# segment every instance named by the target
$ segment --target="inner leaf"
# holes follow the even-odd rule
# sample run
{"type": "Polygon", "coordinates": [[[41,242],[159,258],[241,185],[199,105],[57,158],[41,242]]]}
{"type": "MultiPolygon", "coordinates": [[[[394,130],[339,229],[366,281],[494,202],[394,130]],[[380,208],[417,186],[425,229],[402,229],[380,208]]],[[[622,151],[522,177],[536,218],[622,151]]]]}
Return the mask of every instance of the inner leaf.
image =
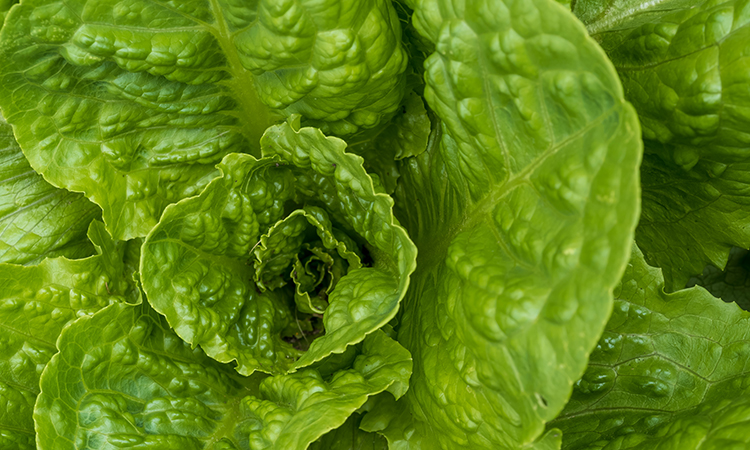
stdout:
{"type": "Polygon", "coordinates": [[[402,228],[397,224],[391,212],[392,198],[376,190],[373,180],[364,171],[361,158],[344,152],[345,142],[335,138],[326,138],[319,130],[286,124],[270,128],[262,140],[266,156],[260,160],[248,155],[230,154],[219,167],[224,175],[211,182],[201,194],[168,207],[159,223],[146,240],[140,261],[144,287],[154,308],[165,316],[180,337],[193,345],[200,345],[211,357],[223,362],[237,361],[239,373],[249,374],[256,370],[272,373],[282,373],[314,363],[334,353],[342,352],[394,318],[415,264],[415,249],[402,228]]]}

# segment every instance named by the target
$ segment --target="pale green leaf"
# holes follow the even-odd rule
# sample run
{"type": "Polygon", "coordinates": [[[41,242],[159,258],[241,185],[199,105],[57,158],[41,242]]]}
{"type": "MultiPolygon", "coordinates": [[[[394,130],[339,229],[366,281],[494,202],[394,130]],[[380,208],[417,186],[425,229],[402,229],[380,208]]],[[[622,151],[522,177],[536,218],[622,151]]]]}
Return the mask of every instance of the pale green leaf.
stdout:
{"type": "Polygon", "coordinates": [[[132,282],[132,272],[128,273],[122,261],[124,247],[113,242],[100,222],[92,222],[89,234],[98,254],[78,261],[64,258],[46,259],[38,265],[27,266],[0,264],[0,449],[34,450],[34,426],[32,419],[34,401],[39,393],[39,378],[45,366],[56,351],[56,342],[63,328],[79,317],[92,314],[111,303],[140,301],[132,282]]]}
{"type": "Polygon", "coordinates": [[[277,450],[302,449],[325,432],[343,424],[345,419],[366,402],[369,397],[385,390],[397,398],[406,392],[412,368],[411,355],[396,342],[379,330],[370,335],[363,341],[361,353],[353,362],[351,369],[336,371],[327,382],[315,369],[305,369],[294,374],[280,375],[266,379],[261,385],[261,399],[245,399],[243,411],[249,423],[242,428],[250,431],[250,446],[254,449],[272,449],[277,450]]]}
{"type": "Polygon", "coordinates": [[[218,449],[239,449],[231,432],[240,419],[241,401],[247,395],[258,392],[262,377],[242,378],[233,370],[210,359],[198,349],[192,349],[175,335],[163,319],[144,304],[135,307],[116,303],[94,315],[80,319],[64,331],[58,343],[61,352],[55,355],[42,375],[40,395],[35,407],[34,417],[40,450],[83,450],[129,448],[171,450],[203,450],[209,441],[218,449]],[[227,437],[230,445],[222,447],[220,441],[227,437]]]}
{"type": "Polygon", "coordinates": [[[92,255],[95,251],[85,235],[90,223],[100,216],[101,212],[98,207],[79,194],[56,188],[48,183],[30,167],[15,139],[11,127],[0,118],[0,262],[18,264],[35,264],[46,258],[61,256],[72,258],[80,258],[92,255]]]}
{"type": "Polygon", "coordinates": [[[415,422],[414,433],[425,433],[442,448],[502,449],[554,448],[560,440],[559,433],[544,434],[545,424],[561,411],[606,322],[612,303],[611,292],[625,267],[638,214],[638,168],[641,153],[640,132],[635,111],[625,102],[614,68],[574,16],[558,4],[547,0],[506,0],[462,3],[445,0],[409,1],[416,29],[435,43],[435,52],[425,60],[425,98],[441,121],[425,154],[405,161],[396,193],[398,215],[419,248],[418,266],[400,318],[399,339],[415,358],[414,374],[404,401],[415,422]]]}

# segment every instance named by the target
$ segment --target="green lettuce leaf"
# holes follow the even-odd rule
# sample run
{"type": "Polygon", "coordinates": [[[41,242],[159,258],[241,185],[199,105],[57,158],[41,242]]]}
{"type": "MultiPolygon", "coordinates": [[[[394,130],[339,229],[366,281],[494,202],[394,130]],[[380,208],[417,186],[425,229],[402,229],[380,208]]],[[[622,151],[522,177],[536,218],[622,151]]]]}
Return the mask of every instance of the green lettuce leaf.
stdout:
{"type": "Polygon", "coordinates": [[[570,402],[558,419],[549,425],[563,429],[563,448],[567,449],[672,450],[742,449],[750,446],[750,364],[750,313],[741,310],[737,305],[724,303],[699,287],[668,293],[664,292],[664,279],[658,269],[648,266],[637,247],[621,284],[615,291],[616,299],[614,312],[582,378],[577,382],[570,402]]]}
{"type": "Polygon", "coordinates": [[[745,0],[705,1],[667,0],[580,0],[575,3],[574,11],[587,25],[593,37],[598,40],[618,70],[627,98],[635,106],[641,121],[646,154],[642,170],[643,188],[643,212],[636,237],[648,263],[663,268],[667,290],[681,289],[692,275],[699,275],[707,263],[723,269],[732,245],[750,249],[750,98],[747,88],[750,82],[750,8],[745,0]]]}
{"type": "Polygon", "coordinates": [[[250,447],[254,449],[302,449],[325,432],[339,426],[358,408],[365,404],[369,397],[387,390],[392,398],[400,398],[408,390],[408,381],[412,371],[411,354],[382,331],[378,329],[363,340],[361,350],[349,369],[340,370],[333,373],[328,382],[316,369],[306,369],[293,374],[279,375],[266,379],[261,385],[261,398],[244,400],[249,423],[240,427],[250,432],[250,447]]]}
{"type": "Polygon", "coordinates": [[[128,273],[122,261],[123,246],[113,242],[100,222],[95,221],[90,225],[89,236],[98,254],[78,261],[64,258],[46,259],[38,265],[26,266],[0,264],[0,449],[30,450],[35,448],[34,425],[32,419],[34,401],[39,393],[39,383],[41,372],[57,350],[55,344],[63,328],[79,317],[92,314],[112,303],[126,302],[137,303],[140,299],[132,285],[132,272],[128,273]]]}
{"type": "Polygon", "coordinates": [[[411,358],[407,351],[380,331],[371,334],[364,341],[350,368],[325,377],[312,368],[289,375],[241,377],[231,367],[215,362],[198,349],[193,349],[174,334],[164,319],[145,304],[137,306],[115,304],[94,315],[78,320],[64,331],[58,342],[59,350],[43,373],[41,383],[42,392],[35,406],[34,418],[39,436],[39,450],[140,448],[144,449],[177,450],[210,449],[233,450],[264,449],[303,450],[313,441],[340,425],[372,395],[388,390],[394,395],[403,395],[411,370],[411,358]]]}
{"type": "Polygon", "coordinates": [[[8,121],[15,127],[18,140],[33,167],[53,184],[81,193],[102,207],[105,224],[117,240],[147,235],[167,205],[198,193],[216,174],[214,167],[228,152],[259,152],[259,139],[267,126],[293,114],[301,114],[306,123],[332,133],[345,134],[376,126],[396,113],[404,93],[407,58],[400,42],[401,32],[395,11],[388,0],[370,0],[359,2],[275,0],[241,3],[225,0],[152,1],[148,0],[28,0],[13,9],[0,36],[0,105],[8,121]]]}
{"type": "MultiPolygon", "coordinates": [[[[418,268],[404,302],[398,338],[414,356],[414,374],[404,403],[415,425],[400,417],[390,423],[412,442],[421,441],[421,448],[471,449],[552,448],[559,446],[560,432],[545,433],[545,424],[561,411],[603,329],[612,306],[612,292],[627,262],[638,212],[638,168],[641,152],[637,115],[625,101],[614,69],[574,16],[558,4],[547,0],[475,2],[411,1],[415,28],[435,43],[436,51],[425,60],[425,98],[442,122],[425,154],[404,161],[396,193],[397,215],[419,247],[418,268]]],[[[399,437],[388,426],[382,432],[392,443],[399,437]]]]}
{"type": "Polygon", "coordinates": [[[53,187],[33,171],[15,140],[11,127],[0,116],[0,263],[27,264],[36,264],[47,258],[62,256],[74,259],[89,256],[94,253],[94,249],[86,234],[89,224],[101,214],[99,208],[81,195],[53,187]]]}
{"type": "MultiPolygon", "coordinates": [[[[248,375],[257,369],[267,373],[281,373],[308,365],[359,341],[394,318],[415,266],[416,248],[390,212],[394,201],[385,194],[376,191],[372,180],[363,169],[361,158],[344,152],[346,144],[338,138],[326,137],[318,130],[285,123],[268,129],[262,140],[264,158],[257,159],[249,155],[231,154],[219,165],[223,175],[210,183],[200,195],[167,207],[161,220],[146,239],[141,260],[141,275],[148,298],[155,309],[164,315],[180,337],[193,345],[200,345],[208,355],[222,362],[237,361],[239,373],[248,375]],[[319,272],[330,281],[316,285],[322,300],[299,309],[294,299],[300,288],[294,263],[314,256],[314,250],[346,262],[348,272],[344,276],[319,272]]],[[[320,270],[334,270],[321,263],[320,270]]]]}

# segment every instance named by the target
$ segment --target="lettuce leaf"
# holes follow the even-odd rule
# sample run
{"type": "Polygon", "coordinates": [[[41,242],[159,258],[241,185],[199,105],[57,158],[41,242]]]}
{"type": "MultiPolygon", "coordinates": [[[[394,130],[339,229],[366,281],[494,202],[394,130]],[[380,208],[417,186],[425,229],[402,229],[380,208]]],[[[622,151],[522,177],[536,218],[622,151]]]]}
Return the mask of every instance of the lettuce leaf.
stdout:
{"type": "Polygon", "coordinates": [[[563,429],[563,449],[678,449],[682,450],[746,448],[750,443],[747,427],[750,423],[750,313],[743,311],[735,304],[727,304],[713,297],[702,288],[696,287],[669,294],[664,291],[664,279],[659,270],[647,264],[638,248],[617,291],[614,312],[582,378],[577,382],[570,402],[558,419],[549,425],[563,429]]]}
{"type": "Polygon", "coordinates": [[[45,258],[64,256],[72,259],[85,257],[94,254],[94,249],[86,234],[89,224],[101,215],[99,208],[81,195],[58,189],[46,182],[42,176],[33,171],[13,136],[12,128],[0,116],[0,263],[27,264],[37,264],[45,258]]]}
{"type": "Polygon", "coordinates": [[[707,263],[723,269],[732,245],[750,249],[750,195],[750,96],[747,91],[750,75],[746,68],[750,61],[750,9],[746,1],[624,0],[580,0],[575,3],[574,11],[587,25],[593,37],[598,40],[618,70],[627,98],[637,109],[643,129],[646,153],[642,169],[643,189],[643,211],[636,237],[647,261],[664,270],[666,288],[671,291],[683,288],[691,275],[699,275],[707,263]]]}
{"type": "Polygon", "coordinates": [[[209,448],[227,450],[250,449],[304,450],[311,442],[340,425],[371,396],[386,390],[399,397],[406,388],[411,370],[411,359],[407,351],[380,331],[367,336],[350,367],[325,377],[313,368],[287,375],[242,377],[230,367],[215,362],[198,349],[192,348],[174,334],[164,319],[144,303],[138,306],[115,304],[92,316],[82,318],[66,329],[59,339],[59,350],[43,373],[41,383],[42,392],[37,401],[34,418],[39,436],[39,450],[126,448],[194,450],[209,448]]]}
{"type": "Polygon", "coordinates": [[[0,448],[26,450],[35,449],[34,425],[32,421],[33,406],[39,391],[40,374],[57,350],[56,342],[62,330],[77,318],[95,313],[111,303],[140,303],[140,293],[133,283],[132,276],[123,263],[124,246],[113,243],[101,222],[94,221],[89,230],[89,237],[98,254],[84,259],[49,258],[37,265],[24,266],[0,263],[0,448]]]}
{"type": "Polygon", "coordinates": [[[545,424],[561,411],[611,311],[612,292],[627,262],[638,211],[638,168],[641,152],[636,113],[625,101],[614,69],[572,14],[548,0],[462,2],[409,1],[416,29],[435,44],[435,51],[425,61],[425,99],[441,121],[426,152],[404,162],[396,193],[397,214],[419,248],[418,267],[404,302],[398,338],[414,356],[414,374],[403,403],[388,406],[390,412],[376,409],[362,419],[366,430],[383,432],[393,448],[454,449],[557,448],[561,434],[553,430],[545,434],[545,424]],[[383,420],[369,420],[371,413],[383,420]]]}

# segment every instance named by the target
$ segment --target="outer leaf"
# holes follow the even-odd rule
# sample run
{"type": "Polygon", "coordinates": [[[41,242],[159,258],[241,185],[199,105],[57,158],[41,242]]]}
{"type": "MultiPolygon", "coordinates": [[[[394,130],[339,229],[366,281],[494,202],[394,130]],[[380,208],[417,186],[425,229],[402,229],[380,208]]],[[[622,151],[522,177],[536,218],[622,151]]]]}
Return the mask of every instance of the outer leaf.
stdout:
{"type": "Polygon", "coordinates": [[[76,318],[93,313],[114,302],[139,301],[132,294],[132,287],[122,262],[123,247],[114,245],[100,222],[93,222],[89,234],[99,254],[80,260],[69,260],[64,258],[48,259],[35,266],[0,264],[0,448],[22,450],[34,449],[34,425],[32,421],[33,404],[39,391],[39,378],[45,366],[56,351],[55,343],[62,329],[76,318]]]}
{"type": "Polygon", "coordinates": [[[750,4],[744,0],[716,0],[698,1],[676,0],[647,1],[643,0],[582,0],[575,3],[575,11],[607,52],[619,72],[627,98],[634,104],[640,116],[647,155],[643,167],[643,213],[636,238],[648,262],[664,269],[666,289],[673,290],[683,288],[690,276],[699,274],[707,263],[723,268],[732,245],[750,248],[750,91],[750,4]]]}
{"type": "Polygon", "coordinates": [[[248,394],[258,392],[259,377],[243,379],[232,370],[213,361],[198,349],[192,349],[172,333],[165,321],[145,304],[135,307],[119,304],[112,305],[95,315],[83,318],[67,328],[58,341],[59,353],[55,355],[42,376],[41,383],[42,392],[35,406],[34,417],[40,450],[138,448],[193,450],[205,448],[206,441],[212,442],[217,449],[237,449],[220,442],[225,435],[229,436],[239,417],[241,399],[248,394]]]}
{"type": "Polygon", "coordinates": [[[214,165],[230,152],[258,152],[258,140],[267,126],[290,114],[301,114],[312,124],[343,134],[374,126],[394,113],[403,96],[406,56],[401,47],[399,22],[389,1],[340,2],[336,0],[263,0],[247,3],[218,0],[189,0],[176,3],[162,0],[30,0],[13,9],[0,38],[0,103],[33,167],[55,185],[81,192],[103,208],[105,222],[117,240],[146,235],[167,205],[200,192],[215,174],[214,165]]]}
{"type": "Polygon", "coordinates": [[[411,363],[408,352],[380,332],[367,338],[351,369],[341,371],[325,379],[312,369],[296,374],[265,378],[261,376],[241,377],[228,366],[218,364],[197,349],[192,349],[172,332],[164,319],[144,304],[136,307],[121,304],[111,306],[90,317],[83,318],[65,330],[58,343],[60,350],[41,377],[42,392],[36,404],[35,415],[40,450],[137,448],[169,450],[218,449],[227,450],[266,449],[303,450],[314,440],[340,424],[371,395],[387,389],[399,394],[408,380],[411,363]]]}
{"type": "Polygon", "coordinates": [[[712,295],[725,301],[737,303],[743,310],[750,310],[750,251],[735,247],[731,251],[724,271],[713,266],[709,265],[705,267],[702,274],[691,278],[688,283],[687,287],[699,285],[709,291],[712,295]]]}
{"type": "Polygon", "coordinates": [[[405,304],[398,338],[414,355],[415,368],[406,402],[415,420],[441,447],[482,449],[555,448],[560,433],[543,435],[545,422],[555,417],[566,401],[574,382],[580,375],[611,310],[611,293],[626,264],[638,210],[639,129],[635,113],[624,100],[614,69],[577,20],[559,4],[545,0],[460,2],[424,0],[412,2],[415,27],[437,44],[425,67],[425,98],[442,121],[435,143],[425,154],[406,162],[397,194],[398,215],[419,247],[418,269],[405,304]]]}
{"type": "Polygon", "coordinates": [[[607,30],[617,30],[631,28],[643,24],[656,22],[661,17],[672,12],[676,9],[687,9],[701,4],[703,0],[577,0],[572,2],[572,10],[586,25],[591,34],[600,39],[607,30]]]}
{"type": "MultiPolygon", "coordinates": [[[[380,395],[373,398],[369,406],[372,411],[367,414],[362,421],[360,427],[364,430],[371,432],[378,432],[387,438],[389,450],[427,450],[439,448],[440,445],[434,434],[425,423],[415,420],[409,411],[408,405],[402,400],[397,402],[392,396],[380,395]]],[[[556,450],[560,449],[563,434],[558,430],[550,430],[533,445],[534,450],[556,450]]]]}
{"type": "MultiPolygon", "coordinates": [[[[396,223],[391,211],[393,200],[385,194],[376,193],[372,181],[362,167],[362,158],[344,153],[345,143],[337,138],[327,138],[318,130],[310,128],[295,130],[288,124],[270,127],[262,141],[266,158],[258,160],[248,155],[229,155],[220,166],[224,175],[212,182],[200,196],[184,200],[167,208],[161,221],[146,240],[141,265],[144,288],[154,308],[165,315],[177,334],[190,343],[201,346],[211,356],[222,362],[237,361],[240,373],[249,374],[256,370],[272,373],[283,373],[294,367],[304,367],[333,353],[340,353],[389,321],[395,316],[415,265],[416,250],[403,229],[396,223]],[[282,339],[297,331],[296,314],[288,306],[295,290],[293,281],[275,291],[256,289],[251,250],[269,245],[274,239],[261,240],[260,234],[274,225],[287,210],[300,209],[313,204],[337,220],[335,225],[368,248],[374,261],[372,267],[350,266],[348,274],[340,279],[329,298],[330,304],[323,317],[326,333],[314,341],[304,355],[282,339]]],[[[339,254],[348,258],[343,239],[335,239],[326,226],[320,224],[315,233],[330,250],[340,245],[339,254]]],[[[288,252],[290,243],[282,239],[278,244],[280,253],[288,252]]],[[[303,213],[313,220],[312,208],[303,213]]]]}
{"type": "Polygon", "coordinates": [[[560,417],[551,424],[562,429],[565,449],[629,449],[648,450],[739,449],[748,447],[750,440],[747,428],[750,423],[750,314],[733,304],[725,304],[698,287],[667,294],[663,290],[664,282],[659,270],[647,265],[637,248],[620,286],[617,290],[614,313],[582,379],[576,383],[572,399],[560,417]]]}
{"type": "Polygon", "coordinates": [[[93,254],[94,250],[86,235],[89,224],[100,215],[100,209],[81,195],[55,188],[33,171],[15,140],[11,127],[0,118],[0,263],[36,264],[46,257],[64,256],[70,258],[80,258],[93,254]]]}

